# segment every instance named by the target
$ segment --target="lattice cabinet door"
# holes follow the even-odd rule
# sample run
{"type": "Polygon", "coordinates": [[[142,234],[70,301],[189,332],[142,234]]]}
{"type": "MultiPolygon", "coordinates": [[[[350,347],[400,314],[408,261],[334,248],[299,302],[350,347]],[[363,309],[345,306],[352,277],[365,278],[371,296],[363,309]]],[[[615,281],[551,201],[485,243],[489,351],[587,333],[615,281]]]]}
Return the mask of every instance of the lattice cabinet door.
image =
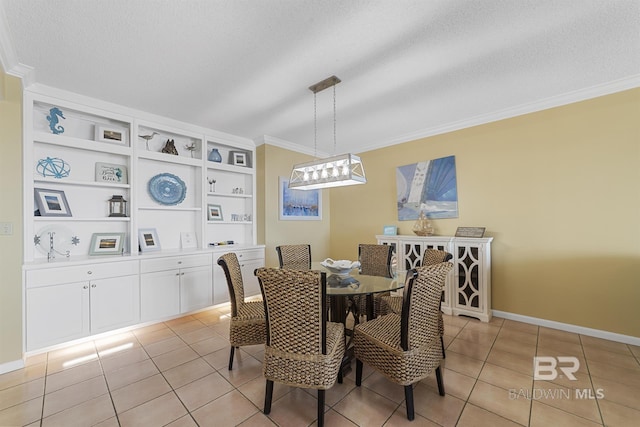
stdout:
{"type": "Polygon", "coordinates": [[[490,306],[490,247],[488,242],[477,243],[478,238],[468,241],[456,239],[454,243],[454,295],[452,299],[454,314],[463,314],[476,317],[483,321],[489,321],[491,317],[490,306]]]}

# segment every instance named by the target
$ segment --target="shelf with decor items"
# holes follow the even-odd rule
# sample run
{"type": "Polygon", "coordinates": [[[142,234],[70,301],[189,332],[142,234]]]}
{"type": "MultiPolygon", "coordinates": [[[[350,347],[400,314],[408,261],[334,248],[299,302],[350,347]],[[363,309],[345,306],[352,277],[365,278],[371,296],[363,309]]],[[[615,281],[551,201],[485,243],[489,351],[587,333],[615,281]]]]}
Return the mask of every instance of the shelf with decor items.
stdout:
{"type": "Polygon", "coordinates": [[[205,188],[205,238],[207,243],[231,242],[245,244],[256,239],[256,225],[255,220],[256,204],[254,196],[255,182],[255,147],[248,144],[240,144],[234,140],[220,136],[206,138],[206,175],[203,184],[205,188]]]}
{"type": "Polygon", "coordinates": [[[24,231],[24,351],[38,352],[71,340],[90,339],[93,335],[149,321],[161,321],[223,302],[212,295],[214,290],[226,285],[226,281],[214,283],[213,263],[221,253],[233,251],[245,259],[243,274],[249,275],[253,294],[260,292],[253,280],[253,269],[264,265],[264,245],[256,245],[254,144],[251,140],[48,88],[37,88],[24,90],[23,117],[23,178],[24,196],[24,231]],[[237,161],[244,164],[218,164],[207,159],[213,140],[218,141],[227,163],[232,151],[242,152],[237,161]],[[207,220],[208,204],[222,205],[225,221],[207,220]],[[211,192],[207,177],[213,173],[218,177],[216,190],[211,192]],[[162,152],[168,139],[176,151],[162,152]],[[50,332],[46,319],[54,319],[50,332]],[[215,241],[225,246],[210,246],[215,241]]]}
{"type": "Polygon", "coordinates": [[[127,116],[82,104],[25,91],[23,111],[24,122],[24,193],[34,195],[24,198],[24,211],[33,213],[25,223],[24,258],[26,262],[44,259],[87,255],[91,250],[94,233],[105,233],[115,236],[122,251],[129,252],[130,248],[128,243],[132,225],[128,213],[126,217],[113,217],[111,200],[114,195],[122,196],[127,201],[131,199],[133,152],[130,142],[132,119],[127,116]]]}
{"type": "Polygon", "coordinates": [[[378,244],[386,244],[394,246],[398,264],[398,271],[405,271],[422,265],[423,256],[426,249],[435,249],[444,250],[452,254],[454,267],[446,281],[442,300],[441,309],[445,314],[466,315],[488,322],[492,318],[491,301],[491,247],[492,237],[474,238],[445,236],[379,235],[376,237],[378,244]]]}

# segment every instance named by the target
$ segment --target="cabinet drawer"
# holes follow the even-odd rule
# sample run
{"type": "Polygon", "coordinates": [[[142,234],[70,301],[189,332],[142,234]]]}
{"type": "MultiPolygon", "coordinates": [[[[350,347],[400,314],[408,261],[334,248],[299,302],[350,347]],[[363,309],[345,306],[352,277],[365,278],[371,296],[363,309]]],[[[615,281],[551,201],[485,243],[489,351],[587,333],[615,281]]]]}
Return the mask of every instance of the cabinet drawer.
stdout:
{"type": "Polygon", "coordinates": [[[183,256],[167,257],[142,260],[140,268],[142,273],[170,270],[180,268],[184,268],[200,266],[208,266],[212,265],[211,256],[210,254],[199,254],[201,255],[183,256]]]}
{"type": "Polygon", "coordinates": [[[138,274],[138,261],[126,261],[120,262],[93,264],[89,264],[81,266],[59,267],[37,270],[26,271],[26,287],[34,287],[76,282],[138,274]]]}
{"type": "Polygon", "coordinates": [[[239,261],[259,259],[264,259],[264,250],[262,249],[250,249],[246,250],[242,250],[234,251],[235,252],[237,256],[239,261]]]}

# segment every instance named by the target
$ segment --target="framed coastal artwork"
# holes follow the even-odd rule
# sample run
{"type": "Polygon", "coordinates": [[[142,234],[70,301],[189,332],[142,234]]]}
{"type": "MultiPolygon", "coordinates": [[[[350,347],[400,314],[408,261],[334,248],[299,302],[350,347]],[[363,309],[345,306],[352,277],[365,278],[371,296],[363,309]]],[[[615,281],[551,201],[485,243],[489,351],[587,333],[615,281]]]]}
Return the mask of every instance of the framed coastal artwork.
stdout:
{"type": "Polygon", "coordinates": [[[398,220],[416,220],[422,210],[429,219],[452,218],[458,218],[457,176],[456,178],[455,155],[441,158],[420,162],[398,167],[396,169],[397,199],[398,220]]]}
{"type": "Polygon", "coordinates": [[[283,177],[279,177],[279,202],[278,207],[280,220],[322,220],[322,195],[320,190],[304,190],[288,189],[289,180],[283,177]]]}

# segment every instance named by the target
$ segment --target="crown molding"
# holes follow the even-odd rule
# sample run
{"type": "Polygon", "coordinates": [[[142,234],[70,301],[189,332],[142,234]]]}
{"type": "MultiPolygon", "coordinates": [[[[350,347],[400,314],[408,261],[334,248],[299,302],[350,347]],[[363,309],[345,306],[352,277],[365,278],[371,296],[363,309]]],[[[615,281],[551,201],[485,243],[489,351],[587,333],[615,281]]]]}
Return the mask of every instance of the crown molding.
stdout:
{"type": "Polygon", "coordinates": [[[314,149],[279,138],[267,135],[263,135],[254,139],[256,146],[266,144],[274,146],[288,150],[316,157],[328,157],[329,153],[324,152],[320,151],[315,151],[314,149]]]}
{"type": "Polygon", "coordinates": [[[34,69],[27,65],[20,63],[16,53],[11,43],[11,39],[8,30],[8,21],[4,9],[0,4],[0,64],[7,75],[8,74],[20,78],[22,81],[23,88],[28,87],[35,82],[34,69]]]}
{"type": "Polygon", "coordinates": [[[582,89],[509,108],[434,127],[424,129],[409,133],[387,140],[360,147],[359,152],[364,152],[395,145],[424,138],[498,121],[574,103],[640,87],[640,73],[628,77],[582,89]]]}

